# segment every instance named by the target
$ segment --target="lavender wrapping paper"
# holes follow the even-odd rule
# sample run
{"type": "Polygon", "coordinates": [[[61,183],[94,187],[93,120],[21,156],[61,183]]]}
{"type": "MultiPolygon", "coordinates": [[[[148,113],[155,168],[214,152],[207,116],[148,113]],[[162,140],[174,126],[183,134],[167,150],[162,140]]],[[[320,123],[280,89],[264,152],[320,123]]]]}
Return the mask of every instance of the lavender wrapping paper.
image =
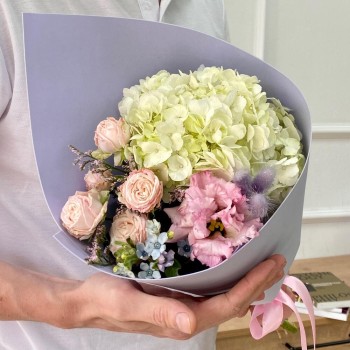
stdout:
{"type": "MultiPolygon", "coordinates": [[[[61,210],[68,197],[78,190],[84,190],[83,173],[71,164],[75,156],[67,148],[71,144],[82,150],[95,149],[93,134],[98,122],[110,115],[118,115],[117,104],[121,99],[123,88],[137,84],[139,79],[153,74],[162,69],[172,72],[195,70],[202,64],[209,66],[213,65],[236,69],[241,73],[257,76],[268,95],[280,99],[282,104],[290,108],[303,135],[304,152],[307,157],[304,169],[297,183],[279,208],[261,230],[259,236],[251,241],[229,259],[217,266],[194,274],[158,280],[136,280],[147,290],[152,290],[154,285],[171,290],[176,290],[199,295],[217,294],[228,289],[258,263],[275,253],[283,254],[287,260],[286,273],[293,261],[299,247],[303,206],[311,137],[311,122],[307,105],[300,91],[290,80],[271,66],[243,51],[223,41],[201,33],[171,25],[132,19],[58,15],[23,14],[24,38],[29,103],[34,147],[43,190],[52,215],[58,226],[58,232],[51,233],[63,246],[80,259],[86,259],[85,244],[73,238],[63,230],[59,218],[61,210]]],[[[266,293],[265,302],[272,300],[280,288],[279,282],[266,293]]],[[[114,274],[111,267],[95,268],[122,279],[114,274]]],[[[157,292],[158,287],[154,287],[153,292],[157,292]]]]}

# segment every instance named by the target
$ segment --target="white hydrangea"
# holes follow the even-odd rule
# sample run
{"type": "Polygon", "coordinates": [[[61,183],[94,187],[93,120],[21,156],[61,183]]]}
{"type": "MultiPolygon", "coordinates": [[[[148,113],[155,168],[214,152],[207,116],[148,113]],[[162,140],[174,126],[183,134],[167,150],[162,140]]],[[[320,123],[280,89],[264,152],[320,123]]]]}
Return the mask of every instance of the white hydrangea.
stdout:
{"type": "Polygon", "coordinates": [[[267,97],[256,77],[237,73],[236,70],[202,66],[197,70],[186,74],[182,72],[172,74],[163,70],[150,77],[140,80],[139,84],[123,91],[124,96],[119,105],[120,114],[130,126],[132,135],[131,140],[125,151],[126,156],[132,155],[138,167],[152,168],[163,181],[167,193],[177,185],[186,184],[192,173],[204,169],[211,170],[229,179],[237,169],[249,168],[253,175],[265,164],[273,164],[277,169],[277,180],[273,191],[280,202],[289,188],[294,185],[303,166],[301,135],[295,125],[293,116],[276,99],[267,97]]]}

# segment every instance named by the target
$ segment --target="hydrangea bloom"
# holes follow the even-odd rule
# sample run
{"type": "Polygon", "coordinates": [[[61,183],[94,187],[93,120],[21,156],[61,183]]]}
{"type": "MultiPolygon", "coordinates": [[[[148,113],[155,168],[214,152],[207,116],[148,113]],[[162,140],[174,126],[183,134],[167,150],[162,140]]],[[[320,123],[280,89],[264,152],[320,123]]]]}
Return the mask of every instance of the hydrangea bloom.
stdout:
{"type": "Polygon", "coordinates": [[[232,179],[235,171],[244,168],[249,170],[254,175],[258,172],[261,164],[277,165],[276,185],[269,190],[280,203],[290,187],[294,185],[303,165],[304,157],[302,153],[301,135],[295,126],[293,116],[275,99],[269,99],[259,84],[257,77],[240,74],[233,70],[216,67],[201,67],[197,70],[186,74],[182,72],[172,74],[163,70],[150,77],[140,80],[139,84],[123,90],[124,97],[119,104],[120,114],[130,126],[131,140],[124,150],[125,156],[134,158],[139,169],[143,167],[151,168],[165,185],[163,200],[167,199],[167,193],[178,185],[187,184],[192,173],[202,170],[210,170],[227,179],[232,179]]]}

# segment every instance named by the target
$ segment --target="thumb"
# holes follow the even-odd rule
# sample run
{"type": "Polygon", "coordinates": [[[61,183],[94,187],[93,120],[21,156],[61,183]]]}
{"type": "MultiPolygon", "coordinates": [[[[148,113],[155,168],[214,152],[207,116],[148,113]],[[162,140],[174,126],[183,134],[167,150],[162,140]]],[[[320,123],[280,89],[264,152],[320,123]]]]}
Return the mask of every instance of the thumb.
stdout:
{"type": "Polygon", "coordinates": [[[194,314],[190,308],[178,300],[146,294],[140,291],[139,292],[143,297],[135,298],[138,302],[135,306],[136,313],[134,315],[134,319],[137,321],[147,322],[160,327],[174,329],[186,334],[192,334],[196,328],[196,319],[194,314]]]}

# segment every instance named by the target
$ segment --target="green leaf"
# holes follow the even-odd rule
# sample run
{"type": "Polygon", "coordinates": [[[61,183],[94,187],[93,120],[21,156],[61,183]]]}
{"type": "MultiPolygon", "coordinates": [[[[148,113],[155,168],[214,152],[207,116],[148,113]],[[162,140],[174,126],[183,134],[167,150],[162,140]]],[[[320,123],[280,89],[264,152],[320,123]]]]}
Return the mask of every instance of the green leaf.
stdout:
{"type": "Polygon", "coordinates": [[[109,199],[110,193],[109,191],[103,191],[99,192],[99,195],[101,204],[105,204],[109,199]]]}
{"type": "Polygon", "coordinates": [[[297,333],[298,329],[298,328],[295,324],[288,321],[289,320],[284,320],[282,324],[281,325],[282,328],[288,332],[293,333],[293,334],[297,333]]]}
{"type": "Polygon", "coordinates": [[[123,241],[119,241],[115,240],[114,242],[116,245],[120,245],[122,247],[128,247],[131,245],[127,242],[123,241]]]}
{"type": "Polygon", "coordinates": [[[139,260],[136,255],[135,256],[131,256],[125,259],[124,260],[123,262],[125,267],[126,267],[130,270],[132,270],[132,268],[139,260]]]}
{"type": "Polygon", "coordinates": [[[91,151],[91,156],[96,159],[99,160],[104,160],[110,157],[112,155],[109,153],[104,153],[102,150],[98,149],[96,150],[92,152],[91,151]]]}
{"type": "Polygon", "coordinates": [[[174,260],[174,264],[171,266],[166,268],[164,272],[166,277],[175,277],[179,275],[178,272],[181,268],[181,267],[180,263],[176,260],[174,260]]]}

